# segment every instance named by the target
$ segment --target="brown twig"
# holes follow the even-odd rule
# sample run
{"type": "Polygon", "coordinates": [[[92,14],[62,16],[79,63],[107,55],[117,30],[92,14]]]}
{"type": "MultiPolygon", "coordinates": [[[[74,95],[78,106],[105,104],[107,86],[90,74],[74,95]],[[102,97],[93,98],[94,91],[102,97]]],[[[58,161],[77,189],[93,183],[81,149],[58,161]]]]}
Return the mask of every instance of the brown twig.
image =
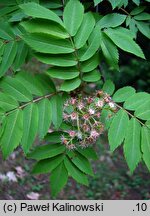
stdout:
{"type": "Polygon", "coordinates": [[[125,10],[126,9],[121,8],[119,9],[121,10],[129,16],[131,15],[125,10]]]}

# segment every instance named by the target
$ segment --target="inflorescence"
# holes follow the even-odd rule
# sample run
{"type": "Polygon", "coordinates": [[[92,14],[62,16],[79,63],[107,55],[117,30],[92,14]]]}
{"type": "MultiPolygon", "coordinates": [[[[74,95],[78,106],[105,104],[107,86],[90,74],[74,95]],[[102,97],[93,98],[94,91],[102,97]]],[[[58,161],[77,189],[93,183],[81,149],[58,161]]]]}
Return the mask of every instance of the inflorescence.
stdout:
{"type": "Polygon", "coordinates": [[[66,130],[64,134],[61,137],[61,142],[65,145],[67,149],[72,150],[77,149],[75,148],[79,147],[85,148],[95,143],[100,136],[104,131],[104,126],[100,119],[102,110],[107,104],[107,109],[111,110],[112,112],[116,112],[117,108],[110,96],[102,91],[97,91],[93,96],[83,97],[81,95],[77,97],[72,97],[65,102],[63,110],[63,120],[71,125],[72,130],[66,130]]]}

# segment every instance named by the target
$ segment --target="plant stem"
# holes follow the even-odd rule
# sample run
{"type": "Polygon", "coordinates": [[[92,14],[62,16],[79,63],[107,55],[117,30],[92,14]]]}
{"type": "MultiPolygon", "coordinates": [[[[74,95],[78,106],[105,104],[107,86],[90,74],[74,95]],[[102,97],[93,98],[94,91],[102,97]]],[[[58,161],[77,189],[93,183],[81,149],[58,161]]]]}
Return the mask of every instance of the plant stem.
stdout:
{"type": "Polygon", "coordinates": [[[53,96],[57,94],[58,93],[58,94],[62,92],[61,91],[59,92],[57,92],[45,95],[38,98],[32,100],[24,104],[19,106],[19,107],[14,108],[14,109],[9,111],[5,113],[5,116],[7,116],[18,109],[22,109],[31,104],[32,103],[36,103],[46,98],[52,97],[53,96]]]}
{"type": "Polygon", "coordinates": [[[147,126],[143,123],[137,118],[128,111],[121,106],[117,104],[114,102],[116,106],[120,109],[124,110],[127,114],[133,118],[134,118],[143,126],[147,126]]]}
{"type": "Polygon", "coordinates": [[[76,59],[77,63],[77,67],[80,73],[80,77],[82,80],[82,73],[80,65],[80,62],[78,56],[77,50],[71,36],[71,34],[69,38],[70,40],[72,45],[75,51],[74,52],[76,59]]]}
{"type": "Polygon", "coordinates": [[[126,9],[121,8],[119,9],[121,10],[129,16],[131,15],[125,10],[126,9]]]}
{"type": "Polygon", "coordinates": [[[16,36],[16,38],[9,40],[3,40],[2,42],[5,44],[15,41],[17,42],[22,40],[23,39],[18,36],[16,36]]]}
{"type": "Polygon", "coordinates": [[[79,116],[77,113],[77,124],[78,132],[81,132],[80,129],[79,116]]]}

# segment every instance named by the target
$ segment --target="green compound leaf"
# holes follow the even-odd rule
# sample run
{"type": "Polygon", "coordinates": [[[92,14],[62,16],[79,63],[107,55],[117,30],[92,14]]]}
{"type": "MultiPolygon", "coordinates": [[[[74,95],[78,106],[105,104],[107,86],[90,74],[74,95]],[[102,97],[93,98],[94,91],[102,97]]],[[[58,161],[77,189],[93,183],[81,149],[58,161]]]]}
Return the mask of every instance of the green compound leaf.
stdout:
{"type": "Polygon", "coordinates": [[[127,28],[130,24],[132,19],[131,16],[128,15],[126,19],[126,26],[127,28]]]}
{"type": "Polygon", "coordinates": [[[118,1],[114,0],[109,0],[109,1],[111,4],[113,9],[115,9],[119,4],[120,6],[120,2],[121,4],[122,0],[116,0],[118,1]]]}
{"type": "Polygon", "coordinates": [[[4,113],[2,109],[0,112],[0,125],[1,123],[0,130],[0,138],[1,138],[4,132],[6,124],[6,119],[4,117],[4,113]]]}
{"type": "Polygon", "coordinates": [[[83,74],[83,78],[82,76],[83,81],[90,82],[96,82],[100,80],[101,76],[99,71],[98,70],[94,70],[94,71],[87,73],[83,74]]]}
{"type": "Polygon", "coordinates": [[[150,14],[145,12],[141,13],[135,16],[134,17],[135,20],[143,21],[144,20],[150,20],[150,14]]]}
{"type": "Polygon", "coordinates": [[[4,48],[2,60],[0,66],[0,77],[4,75],[12,64],[15,58],[17,51],[17,43],[13,41],[12,41],[8,43],[4,46],[4,48]]]}
{"type": "Polygon", "coordinates": [[[111,110],[108,110],[108,106],[106,106],[108,105],[104,106],[103,110],[102,108],[101,117],[100,118],[102,123],[104,124],[104,127],[107,131],[109,129],[113,119],[115,115],[111,110]]]}
{"type": "Polygon", "coordinates": [[[24,36],[26,35],[23,36],[23,40],[33,49],[38,52],[44,53],[55,54],[70,53],[74,52],[74,49],[72,47],[70,42],[66,40],[61,39],[57,39],[50,37],[46,34],[40,34],[34,33],[29,35],[24,36]]]}
{"type": "Polygon", "coordinates": [[[5,47],[4,43],[0,40],[0,63],[2,60],[2,56],[4,51],[4,47],[5,47]]]}
{"type": "Polygon", "coordinates": [[[134,22],[136,23],[137,27],[142,34],[146,36],[146,37],[150,39],[150,28],[149,23],[147,23],[139,21],[134,22]]]}
{"type": "Polygon", "coordinates": [[[37,86],[42,93],[42,95],[49,95],[51,93],[55,93],[56,91],[55,85],[53,81],[52,81],[48,75],[44,74],[37,74],[36,77],[35,76],[37,83],[38,81],[38,86],[37,86]]]}
{"type": "Polygon", "coordinates": [[[62,97],[58,95],[53,96],[50,100],[51,107],[52,117],[52,121],[56,129],[58,129],[60,126],[62,122],[62,116],[63,102],[62,97]]]}
{"type": "Polygon", "coordinates": [[[47,73],[50,77],[64,80],[68,80],[78,77],[80,73],[79,72],[77,68],[73,67],[67,68],[54,67],[50,68],[48,71],[47,69],[47,73]]]}
{"type": "Polygon", "coordinates": [[[100,46],[100,30],[98,24],[94,29],[90,36],[89,40],[89,44],[86,50],[82,55],[80,58],[80,61],[84,61],[87,60],[93,56],[99,48],[100,46]]]}
{"type": "Polygon", "coordinates": [[[16,55],[12,66],[14,71],[15,71],[19,70],[22,65],[24,64],[27,57],[28,51],[28,47],[23,41],[19,41],[18,44],[17,53],[16,55]]]}
{"type": "Polygon", "coordinates": [[[108,133],[108,137],[110,146],[110,150],[113,151],[120,145],[121,145],[125,137],[126,131],[126,130],[128,127],[129,118],[127,113],[123,110],[119,110],[117,114],[114,117],[109,129],[108,133]]]}
{"type": "MultiPolygon", "coordinates": [[[[111,69],[119,70],[118,63],[118,47],[125,51],[132,53],[140,57],[144,58],[144,54],[134,40],[138,30],[144,35],[149,38],[149,23],[144,21],[149,20],[149,14],[143,12],[146,7],[139,7],[132,11],[130,16],[126,19],[126,25],[130,30],[125,28],[119,27],[125,20],[127,16],[122,14],[115,13],[102,16],[96,13],[90,12],[84,13],[84,5],[87,12],[92,7],[86,1],[72,0],[67,0],[63,3],[66,5],[63,15],[62,4],[62,0],[55,0],[48,2],[40,2],[41,5],[32,2],[40,3],[38,0],[34,0],[30,3],[22,4],[31,0],[13,0],[13,3],[7,0],[2,0],[2,6],[8,4],[9,7],[0,9],[0,15],[2,19],[0,26],[0,76],[3,76],[11,66],[13,71],[18,73],[14,78],[3,78],[0,82],[0,145],[5,158],[21,143],[26,154],[29,152],[31,146],[35,139],[36,135],[42,140],[45,136],[45,141],[51,144],[39,146],[26,156],[39,161],[33,169],[33,173],[46,173],[51,172],[50,180],[52,195],[56,196],[66,183],[70,174],[80,184],[88,185],[88,180],[86,175],[94,175],[89,160],[98,158],[93,148],[79,149],[69,152],[61,142],[62,135],[69,135],[65,132],[74,129],[70,123],[62,122],[63,103],[70,97],[65,91],[74,93],[76,88],[80,87],[81,82],[96,82],[101,78],[97,68],[101,63],[102,58],[105,58],[111,69]],[[25,72],[20,72],[21,65],[32,56],[36,57],[40,61],[50,66],[42,69],[46,70],[49,68],[47,73],[43,73],[32,75],[25,72]],[[50,77],[63,80],[65,82],[59,82],[61,91],[57,92],[54,84],[50,77]],[[8,16],[8,21],[17,23],[12,27],[4,23],[2,18],[8,16]],[[24,19],[29,21],[22,22],[20,28],[15,25],[19,22],[24,19]],[[52,123],[52,129],[54,132],[47,134],[52,123]],[[17,8],[16,4],[21,6],[22,10],[17,8]],[[28,45],[33,49],[29,50],[28,45]],[[24,40],[20,41],[21,36],[24,40]]],[[[150,128],[150,96],[146,93],[136,93],[132,87],[124,87],[116,92],[112,98],[114,102],[123,103],[125,108],[132,111],[131,114],[123,109],[119,110],[117,113],[107,105],[103,107],[100,120],[106,127],[109,131],[110,146],[112,151],[116,149],[125,139],[124,146],[124,153],[132,173],[141,158],[142,158],[150,171],[150,162],[149,158],[150,152],[150,133],[148,128],[150,128]],[[128,114],[136,116],[129,121],[128,114]],[[142,119],[141,124],[145,125],[141,131],[140,119],[142,119]]],[[[109,95],[113,94],[115,87],[111,80],[107,80],[104,85],[102,90],[109,95]]],[[[109,0],[113,9],[127,6],[129,0],[118,0],[120,1],[109,0]]],[[[103,0],[94,0],[95,6],[103,0]]],[[[135,4],[139,4],[140,0],[134,0],[135,4]]],[[[101,86],[101,82],[96,83],[101,86]]]]}
{"type": "Polygon", "coordinates": [[[116,102],[122,102],[126,101],[129,97],[135,94],[135,89],[129,86],[127,86],[122,88],[118,90],[117,90],[113,96],[113,100],[116,102]]]}
{"type": "Polygon", "coordinates": [[[60,154],[62,155],[58,155],[54,157],[47,159],[41,160],[38,162],[37,162],[32,171],[33,174],[40,174],[49,173],[59,165],[64,159],[64,154],[60,154]]]}
{"type": "Polygon", "coordinates": [[[150,128],[150,120],[146,121],[145,125],[149,128],[150,128]]]}
{"type": "Polygon", "coordinates": [[[4,39],[5,40],[9,40],[7,41],[11,40],[10,41],[14,39],[15,37],[14,33],[13,33],[12,29],[8,23],[9,22],[0,22],[0,28],[1,26],[0,31],[0,38],[4,39]]]}
{"type": "Polygon", "coordinates": [[[22,83],[14,78],[9,77],[5,77],[1,82],[0,85],[3,91],[5,92],[16,99],[17,100],[21,102],[28,102],[32,100],[33,98],[31,94],[25,87],[22,83]]]}
{"type": "Polygon", "coordinates": [[[140,0],[132,0],[135,4],[139,6],[140,4],[140,0]]]}
{"type": "Polygon", "coordinates": [[[39,124],[38,131],[40,139],[43,139],[44,137],[47,133],[50,127],[52,118],[52,112],[50,104],[50,101],[48,99],[45,99],[41,100],[38,104],[39,121],[39,124]]]}
{"type": "Polygon", "coordinates": [[[136,110],[134,114],[135,116],[143,120],[150,120],[150,100],[148,101],[147,101],[143,104],[140,105],[136,110]]]}
{"type": "Polygon", "coordinates": [[[35,19],[33,20],[32,20],[24,22],[21,23],[21,26],[23,26],[27,32],[32,33],[42,33],[47,34],[54,37],[64,39],[69,37],[69,35],[63,27],[62,27],[58,24],[54,22],[50,21],[35,19]]]}
{"type": "Polygon", "coordinates": [[[20,7],[26,15],[31,16],[37,18],[47,19],[58,23],[63,26],[63,24],[60,18],[52,11],[44,7],[39,5],[39,4],[33,2],[29,2],[31,3],[28,3],[20,5],[20,7]]]}
{"type": "Polygon", "coordinates": [[[94,149],[90,147],[89,147],[85,149],[81,149],[81,148],[77,150],[78,152],[88,159],[98,160],[98,157],[94,149]]]}
{"type": "Polygon", "coordinates": [[[19,105],[19,103],[12,97],[4,93],[0,92],[0,108],[2,108],[5,112],[6,110],[6,112],[14,109],[18,107],[19,105]]]}
{"type": "Polygon", "coordinates": [[[119,26],[125,21],[126,17],[126,15],[125,15],[114,13],[106,15],[101,19],[99,19],[101,20],[97,23],[101,29],[103,28],[114,27],[112,28],[119,26]]]}
{"type": "Polygon", "coordinates": [[[15,79],[22,83],[30,92],[33,95],[38,96],[42,96],[43,94],[42,89],[41,91],[41,87],[42,83],[40,81],[39,83],[35,76],[32,76],[32,74],[24,71],[22,72],[20,72],[16,74],[15,79]]]}
{"type": "Polygon", "coordinates": [[[45,2],[41,2],[41,4],[45,7],[52,9],[55,9],[62,8],[62,6],[63,6],[61,1],[59,0],[51,0],[53,1],[45,2]]]}
{"type": "Polygon", "coordinates": [[[49,133],[45,136],[45,140],[51,143],[60,143],[61,141],[61,133],[59,131],[55,131],[50,133],[49,133]]]}
{"type": "Polygon", "coordinates": [[[85,73],[88,72],[92,71],[93,70],[100,64],[101,58],[99,53],[96,53],[93,57],[88,60],[81,63],[81,71],[85,73]]]}
{"type": "Polygon", "coordinates": [[[127,1],[129,0],[124,0],[120,2],[119,7],[123,6],[126,7],[127,7],[129,2],[127,1]]]}
{"type": "Polygon", "coordinates": [[[121,27],[117,27],[119,28],[112,29],[110,28],[104,31],[107,36],[110,37],[111,40],[121,49],[125,51],[133,54],[144,59],[145,59],[145,57],[140,47],[136,43],[130,35],[131,35],[130,31],[128,30],[121,27]],[[128,31],[128,33],[126,32],[128,31]]]}
{"type": "Polygon", "coordinates": [[[10,22],[10,23],[22,21],[24,19],[28,17],[22,10],[17,8],[19,10],[17,10],[12,14],[10,19],[7,20],[10,22]]]}
{"type": "Polygon", "coordinates": [[[146,165],[150,172],[150,129],[149,129],[146,127],[142,127],[142,137],[141,144],[143,155],[143,159],[146,165]]]}
{"type": "Polygon", "coordinates": [[[67,92],[72,91],[80,86],[81,82],[82,81],[78,78],[75,78],[75,79],[64,81],[65,82],[61,85],[60,90],[65,91],[67,92]]]}
{"type": "Polygon", "coordinates": [[[71,54],[54,55],[49,54],[36,53],[35,56],[38,60],[46,64],[49,64],[54,66],[67,67],[73,66],[77,65],[77,61],[76,61],[74,56],[71,54]]]}
{"type": "Polygon", "coordinates": [[[115,44],[102,32],[101,37],[101,46],[103,54],[106,59],[106,60],[110,66],[111,66],[115,69],[119,70],[118,62],[119,58],[119,55],[118,50],[115,44]]]}
{"type": "Polygon", "coordinates": [[[132,34],[134,39],[138,36],[137,35],[138,29],[136,25],[136,22],[132,17],[129,24],[129,29],[132,34]]]}
{"type": "Polygon", "coordinates": [[[61,144],[47,144],[49,145],[40,146],[35,148],[35,150],[34,150],[26,156],[28,156],[28,158],[31,158],[37,160],[41,160],[51,158],[63,153],[64,152],[66,148],[61,144]]]}
{"type": "Polygon", "coordinates": [[[81,154],[76,151],[77,152],[68,152],[68,155],[73,163],[83,172],[87,174],[92,176],[94,175],[93,172],[91,165],[88,159],[81,154]]]}
{"type": "Polygon", "coordinates": [[[3,132],[4,126],[2,125],[4,118],[4,110],[0,108],[0,125],[1,123],[0,130],[0,138],[3,132]],[[2,130],[2,128],[3,128],[3,129],[2,130]]]}
{"type": "Polygon", "coordinates": [[[138,92],[140,93],[137,93],[133,95],[126,100],[124,104],[124,108],[129,110],[133,110],[133,111],[135,110],[147,101],[150,101],[150,95],[148,93],[142,92],[138,92]]]}
{"type": "Polygon", "coordinates": [[[84,46],[90,35],[95,25],[95,20],[91,12],[89,12],[85,14],[81,25],[76,35],[75,36],[74,41],[75,39],[75,45],[77,49],[78,49],[84,46]]]}
{"type": "Polygon", "coordinates": [[[55,197],[62,189],[66,184],[68,180],[68,173],[66,168],[63,162],[61,163],[51,172],[50,179],[50,185],[52,196],[55,197]],[[59,184],[56,184],[56,182],[59,182],[59,184]]]}
{"type": "Polygon", "coordinates": [[[83,172],[78,169],[78,167],[76,167],[70,159],[66,157],[64,160],[64,163],[67,170],[70,176],[73,178],[79,183],[87,186],[88,185],[88,181],[87,177],[83,172]]]}
{"type": "Polygon", "coordinates": [[[103,86],[103,88],[102,88],[104,92],[110,95],[112,95],[115,90],[115,86],[113,82],[110,80],[106,80],[106,81],[103,86]]]}
{"type": "Polygon", "coordinates": [[[145,6],[141,6],[139,7],[135,7],[130,13],[132,16],[135,15],[139,14],[144,11],[146,7],[145,6]]]}
{"type": "Polygon", "coordinates": [[[84,13],[84,8],[82,4],[77,0],[70,0],[67,4],[64,10],[63,18],[65,26],[71,36],[74,36],[77,32],[82,22],[84,13]]]}
{"type": "Polygon", "coordinates": [[[141,140],[141,126],[139,122],[134,118],[132,118],[129,122],[128,126],[127,127],[126,135],[124,145],[124,153],[126,160],[131,172],[133,172],[140,161],[141,159],[141,140]]]}
{"type": "Polygon", "coordinates": [[[19,110],[14,111],[7,116],[5,124],[5,128],[1,137],[0,138],[0,144],[4,158],[6,159],[20,143],[22,137],[23,129],[23,121],[22,110],[21,110],[17,109],[19,110]]]}
{"type": "Polygon", "coordinates": [[[95,6],[102,2],[104,0],[94,0],[94,6],[95,6]]]}
{"type": "Polygon", "coordinates": [[[32,103],[31,104],[25,107],[23,111],[23,134],[21,144],[23,149],[26,154],[29,152],[30,148],[34,141],[36,137],[38,130],[39,119],[38,112],[38,108],[36,104],[32,103]]]}

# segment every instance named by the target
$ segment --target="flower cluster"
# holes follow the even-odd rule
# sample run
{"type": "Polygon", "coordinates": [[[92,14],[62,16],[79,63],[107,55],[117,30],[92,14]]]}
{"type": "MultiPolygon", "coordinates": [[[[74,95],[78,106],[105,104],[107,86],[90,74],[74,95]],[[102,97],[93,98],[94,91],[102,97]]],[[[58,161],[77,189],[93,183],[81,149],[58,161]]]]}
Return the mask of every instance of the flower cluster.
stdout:
{"type": "Polygon", "coordinates": [[[65,135],[62,135],[61,140],[62,142],[66,147],[67,148],[71,150],[75,149],[79,146],[83,148],[85,148],[95,143],[100,136],[103,132],[104,131],[104,127],[101,121],[100,120],[102,110],[107,103],[110,110],[116,111],[116,107],[109,95],[106,94],[102,91],[98,91],[91,97],[92,96],[87,97],[83,97],[80,95],[77,97],[72,97],[66,101],[64,105],[63,116],[63,120],[66,122],[70,123],[72,129],[70,130],[65,131],[65,135]]]}

